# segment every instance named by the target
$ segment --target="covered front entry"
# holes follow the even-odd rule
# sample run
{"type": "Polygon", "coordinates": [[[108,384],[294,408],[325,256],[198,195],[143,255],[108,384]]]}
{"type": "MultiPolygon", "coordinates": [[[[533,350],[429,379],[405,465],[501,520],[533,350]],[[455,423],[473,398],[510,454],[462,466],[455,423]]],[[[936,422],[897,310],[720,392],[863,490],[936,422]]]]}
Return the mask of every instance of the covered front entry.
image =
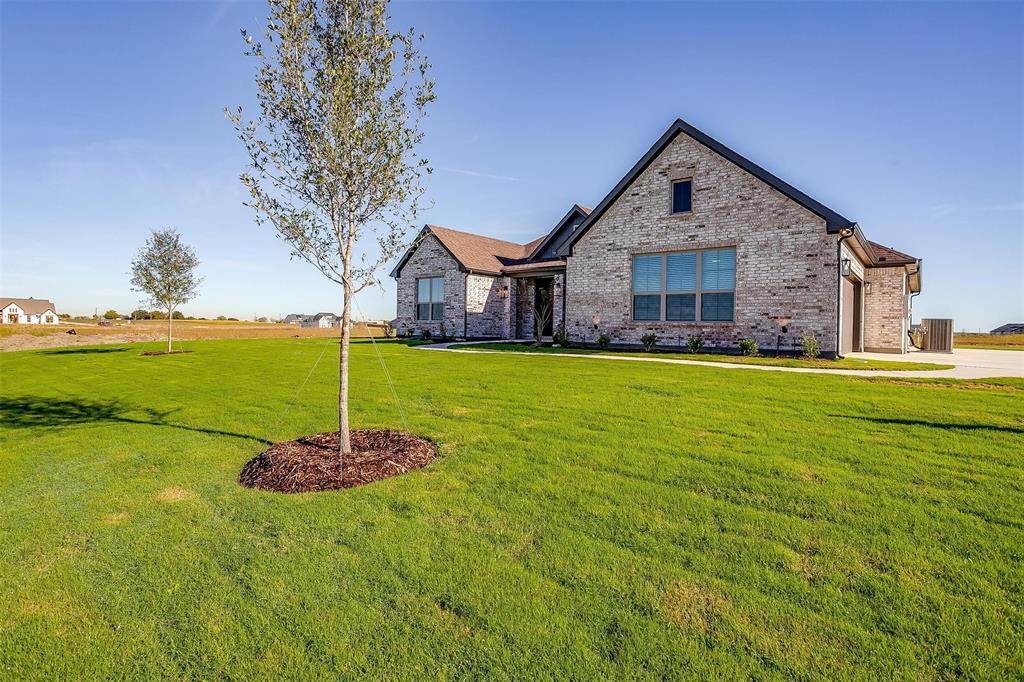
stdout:
{"type": "Polygon", "coordinates": [[[843,277],[842,282],[842,293],[841,300],[842,308],[840,353],[844,355],[862,350],[862,312],[863,308],[862,301],[862,283],[849,277],[843,277]]]}
{"type": "Polygon", "coordinates": [[[515,338],[524,339],[536,338],[536,323],[539,314],[541,321],[541,335],[543,339],[550,339],[555,331],[562,323],[562,285],[564,274],[544,274],[535,276],[514,278],[515,301],[514,314],[514,330],[515,338]]]}

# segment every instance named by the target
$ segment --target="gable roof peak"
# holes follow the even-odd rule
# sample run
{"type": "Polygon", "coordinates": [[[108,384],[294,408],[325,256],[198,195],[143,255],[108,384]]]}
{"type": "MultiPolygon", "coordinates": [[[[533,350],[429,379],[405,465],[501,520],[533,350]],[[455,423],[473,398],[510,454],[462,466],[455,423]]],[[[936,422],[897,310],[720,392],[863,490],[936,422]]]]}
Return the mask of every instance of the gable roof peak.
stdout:
{"type": "Polygon", "coordinates": [[[589,214],[574,235],[562,248],[561,255],[570,256],[573,246],[632,183],[638,176],[650,166],[666,147],[682,133],[739,167],[825,220],[827,232],[831,234],[854,227],[854,222],[822,204],[688,123],[681,118],[677,118],[653,145],[589,214]]]}

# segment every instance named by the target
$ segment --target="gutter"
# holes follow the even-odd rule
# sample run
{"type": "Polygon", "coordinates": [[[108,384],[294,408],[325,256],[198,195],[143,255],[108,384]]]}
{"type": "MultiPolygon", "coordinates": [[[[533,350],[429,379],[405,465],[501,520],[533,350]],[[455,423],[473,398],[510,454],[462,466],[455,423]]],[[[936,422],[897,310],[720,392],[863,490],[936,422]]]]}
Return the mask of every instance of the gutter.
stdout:
{"type": "Polygon", "coordinates": [[[842,292],[842,245],[844,241],[853,237],[856,231],[856,223],[852,228],[845,228],[839,231],[840,236],[837,242],[837,307],[836,312],[837,316],[836,321],[836,357],[840,359],[843,357],[841,350],[841,338],[842,310],[841,306],[842,292]]]}

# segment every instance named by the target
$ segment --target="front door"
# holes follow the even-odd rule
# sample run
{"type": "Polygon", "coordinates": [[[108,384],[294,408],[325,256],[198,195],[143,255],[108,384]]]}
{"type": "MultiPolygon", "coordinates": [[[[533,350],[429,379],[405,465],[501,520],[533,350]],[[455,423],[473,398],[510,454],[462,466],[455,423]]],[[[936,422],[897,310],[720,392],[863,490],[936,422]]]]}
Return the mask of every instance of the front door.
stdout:
{"type": "Polygon", "coordinates": [[[553,333],[553,313],[554,309],[553,288],[553,278],[542,278],[535,280],[534,307],[536,311],[543,311],[545,319],[542,330],[542,336],[550,337],[553,333]]]}
{"type": "Polygon", "coordinates": [[[845,354],[861,350],[861,283],[843,277],[842,284],[842,331],[840,353],[845,354]]]}

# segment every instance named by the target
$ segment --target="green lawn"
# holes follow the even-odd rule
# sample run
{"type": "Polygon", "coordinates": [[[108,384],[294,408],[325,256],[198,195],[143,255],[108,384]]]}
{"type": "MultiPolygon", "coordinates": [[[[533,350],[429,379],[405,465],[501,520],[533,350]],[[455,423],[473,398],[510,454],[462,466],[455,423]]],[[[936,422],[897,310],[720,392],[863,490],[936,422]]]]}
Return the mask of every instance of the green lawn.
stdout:
{"type": "MultiPolygon", "coordinates": [[[[337,346],[320,339],[186,342],[193,354],[142,358],[136,346],[0,354],[0,679],[216,678],[539,679],[651,678],[1020,678],[1024,659],[1024,381],[919,383],[900,379],[724,370],[712,367],[414,350],[396,342],[381,344],[412,430],[438,441],[443,456],[426,469],[355,490],[290,496],[243,489],[234,482],[242,465],[270,441],[333,428],[337,346]],[[321,353],[324,357],[294,405],[295,392],[321,353]]],[[[402,425],[370,344],[354,345],[353,406],[356,427],[402,425]]]]}
{"type": "Polygon", "coordinates": [[[457,346],[463,350],[478,350],[529,353],[592,354],[619,356],[654,357],[669,359],[682,359],[695,361],[789,367],[836,369],[847,369],[871,371],[912,371],[952,369],[953,365],[945,364],[865,359],[846,357],[838,360],[783,357],[758,357],[705,352],[693,354],[656,350],[649,353],[638,350],[603,350],[592,348],[562,348],[549,345],[535,345],[528,343],[483,342],[457,346]]]}

